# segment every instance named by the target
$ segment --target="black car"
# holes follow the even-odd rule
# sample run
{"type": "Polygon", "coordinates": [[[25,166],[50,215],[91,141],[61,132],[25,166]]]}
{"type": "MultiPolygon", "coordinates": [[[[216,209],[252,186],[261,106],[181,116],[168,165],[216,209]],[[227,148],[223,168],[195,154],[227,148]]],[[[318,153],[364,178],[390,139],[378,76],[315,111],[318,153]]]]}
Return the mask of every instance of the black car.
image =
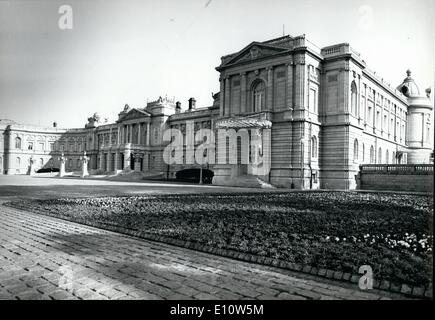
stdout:
{"type": "Polygon", "coordinates": [[[42,168],[36,171],[38,173],[43,173],[58,172],[60,171],[59,168],[42,168]]]}
{"type": "MultiPolygon", "coordinates": [[[[200,169],[198,168],[192,168],[190,169],[186,169],[176,172],[176,180],[182,181],[189,182],[199,183],[200,175],[200,169]]],[[[202,182],[205,183],[211,183],[214,175],[214,172],[208,169],[202,169],[202,182]]]]}

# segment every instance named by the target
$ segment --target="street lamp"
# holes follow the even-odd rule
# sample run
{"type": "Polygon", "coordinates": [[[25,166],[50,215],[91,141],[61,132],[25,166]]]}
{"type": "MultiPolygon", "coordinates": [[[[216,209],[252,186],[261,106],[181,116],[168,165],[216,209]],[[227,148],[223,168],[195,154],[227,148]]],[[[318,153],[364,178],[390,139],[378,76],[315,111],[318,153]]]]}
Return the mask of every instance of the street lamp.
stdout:
{"type": "MultiPolygon", "coordinates": [[[[202,185],[203,183],[202,179],[203,173],[203,165],[201,162],[200,167],[200,175],[199,184],[202,185]]],[[[204,163],[207,163],[207,149],[205,149],[203,153],[203,156],[205,160],[204,159],[204,163]]]]}

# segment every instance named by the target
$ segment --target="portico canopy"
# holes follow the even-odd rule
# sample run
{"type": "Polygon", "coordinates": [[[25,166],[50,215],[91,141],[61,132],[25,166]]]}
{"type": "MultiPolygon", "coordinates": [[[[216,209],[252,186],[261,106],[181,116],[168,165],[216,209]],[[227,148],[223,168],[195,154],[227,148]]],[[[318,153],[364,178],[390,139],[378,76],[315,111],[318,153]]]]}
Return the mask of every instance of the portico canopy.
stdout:
{"type": "Polygon", "coordinates": [[[225,119],[218,120],[216,123],[216,128],[221,129],[225,128],[226,129],[232,128],[236,129],[243,128],[271,128],[272,122],[268,120],[266,116],[262,114],[258,115],[251,116],[237,117],[225,119]]]}

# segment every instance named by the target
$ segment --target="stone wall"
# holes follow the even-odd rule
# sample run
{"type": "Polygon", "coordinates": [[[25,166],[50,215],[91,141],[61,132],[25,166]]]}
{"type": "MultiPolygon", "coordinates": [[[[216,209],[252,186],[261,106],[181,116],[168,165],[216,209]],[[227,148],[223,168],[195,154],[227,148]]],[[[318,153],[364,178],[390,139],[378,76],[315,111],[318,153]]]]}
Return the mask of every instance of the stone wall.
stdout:
{"type": "Polygon", "coordinates": [[[425,164],[417,165],[409,164],[407,165],[364,165],[360,166],[360,171],[357,178],[358,189],[367,190],[382,190],[403,191],[426,192],[433,192],[433,164],[425,164]]]}

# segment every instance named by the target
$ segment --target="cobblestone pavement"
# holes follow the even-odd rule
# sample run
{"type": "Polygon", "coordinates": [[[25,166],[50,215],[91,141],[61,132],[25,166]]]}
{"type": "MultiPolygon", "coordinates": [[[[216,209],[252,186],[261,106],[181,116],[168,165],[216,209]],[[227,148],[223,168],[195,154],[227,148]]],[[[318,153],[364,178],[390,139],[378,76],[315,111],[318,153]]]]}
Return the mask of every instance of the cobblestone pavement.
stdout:
{"type": "Polygon", "coordinates": [[[8,208],[0,205],[0,299],[287,299],[382,299],[401,298],[401,296],[377,291],[361,291],[351,284],[335,282],[275,268],[252,264],[172,246],[138,239],[58,219],[8,208]]]}

